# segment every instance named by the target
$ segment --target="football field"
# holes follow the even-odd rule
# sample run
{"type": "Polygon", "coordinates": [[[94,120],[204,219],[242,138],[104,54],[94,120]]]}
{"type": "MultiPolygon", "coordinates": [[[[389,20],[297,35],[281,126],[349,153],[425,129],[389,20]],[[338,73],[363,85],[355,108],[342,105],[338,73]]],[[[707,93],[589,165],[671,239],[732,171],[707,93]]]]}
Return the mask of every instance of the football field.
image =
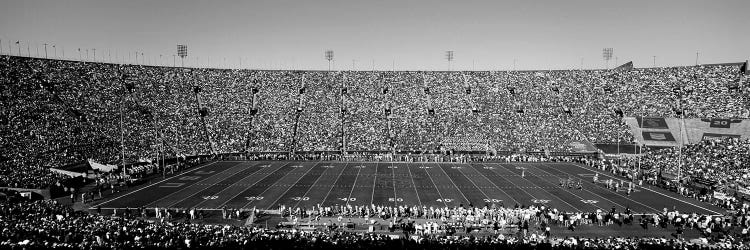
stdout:
{"type": "MultiPolygon", "coordinates": [[[[602,183],[593,183],[593,176],[597,171],[584,165],[572,163],[473,163],[467,164],[449,163],[355,162],[323,162],[259,161],[219,161],[192,168],[180,174],[141,187],[131,188],[128,193],[99,204],[102,209],[143,207],[148,208],[219,209],[223,207],[241,209],[276,209],[281,204],[291,207],[303,207],[345,205],[431,206],[438,207],[501,205],[511,207],[517,205],[544,205],[568,212],[592,212],[598,209],[609,211],[613,206],[619,211],[629,208],[635,213],[658,213],[665,208],[676,209],[683,213],[720,214],[723,209],[692,199],[678,196],[671,192],[651,186],[636,186],[635,192],[628,195],[623,191],[608,190],[602,183]],[[583,189],[563,187],[559,184],[561,179],[582,183],[583,189]]],[[[609,173],[599,172],[599,180],[611,179],[620,180],[609,173]]]]}

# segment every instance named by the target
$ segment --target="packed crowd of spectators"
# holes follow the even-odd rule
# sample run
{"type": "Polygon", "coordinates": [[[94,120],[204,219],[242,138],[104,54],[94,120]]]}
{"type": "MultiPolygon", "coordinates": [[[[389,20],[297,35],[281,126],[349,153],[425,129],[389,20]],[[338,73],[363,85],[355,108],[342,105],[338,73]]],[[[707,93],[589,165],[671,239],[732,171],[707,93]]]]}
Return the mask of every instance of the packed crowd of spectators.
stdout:
{"type": "Polygon", "coordinates": [[[679,178],[683,180],[682,185],[672,182],[677,191],[686,196],[690,196],[734,210],[741,206],[742,201],[736,197],[746,197],[750,196],[747,188],[750,187],[748,168],[750,161],[750,140],[739,138],[726,138],[717,140],[705,140],[693,145],[688,145],[682,148],[666,148],[647,152],[641,160],[641,165],[645,173],[642,178],[654,180],[659,176],[667,176],[669,181],[679,178]],[[715,191],[728,196],[714,196],[715,191]]]}
{"type": "Polygon", "coordinates": [[[264,71],[175,68],[37,59],[5,56],[0,61],[1,100],[3,108],[0,169],[45,168],[73,163],[90,158],[103,163],[129,162],[157,157],[252,151],[267,152],[281,151],[400,150],[435,152],[468,149],[493,151],[570,151],[570,141],[609,142],[633,140],[619,114],[673,117],[679,104],[687,117],[748,118],[748,96],[735,86],[741,77],[736,66],[709,66],[643,69],[627,71],[528,71],[484,72],[264,71]],[[15,160],[29,157],[36,160],[15,160]]]}
{"type": "Polygon", "coordinates": [[[148,214],[122,213],[115,216],[75,211],[54,201],[26,201],[13,198],[0,204],[0,247],[21,249],[38,248],[90,249],[133,248],[187,248],[308,249],[381,249],[385,247],[402,249],[656,249],[748,249],[747,227],[750,222],[744,208],[730,217],[711,217],[668,211],[654,215],[634,215],[624,211],[598,211],[590,214],[568,214],[544,207],[512,208],[466,208],[442,209],[368,207],[352,208],[323,208],[313,211],[283,210],[285,216],[297,216],[309,220],[322,215],[354,217],[367,217],[368,213],[391,221],[388,231],[367,232],[345,229],[345,220],[331,221],[327,227],[304,230],[296,226],[270,228],[190,223],[182,220],[159,220],[148,214]],[[650,227],[660,227],[675,230],[674,237],[556,237],[558,230],[574,230],[578,226],[588,224],[605,228],[613,224],[640,224],[646,231],[650,227]],[[485,233],[476,230],[456,231],[456,223],[437,219],[451,215],[459,215],[465,222],[474,217],[478,224],[486,220],[485,233]],[[681,238],[682,230],[702,230],[699,239],[681,238]],[[411,216],[406,220],[397,220],[396,216],[411,216]]]}

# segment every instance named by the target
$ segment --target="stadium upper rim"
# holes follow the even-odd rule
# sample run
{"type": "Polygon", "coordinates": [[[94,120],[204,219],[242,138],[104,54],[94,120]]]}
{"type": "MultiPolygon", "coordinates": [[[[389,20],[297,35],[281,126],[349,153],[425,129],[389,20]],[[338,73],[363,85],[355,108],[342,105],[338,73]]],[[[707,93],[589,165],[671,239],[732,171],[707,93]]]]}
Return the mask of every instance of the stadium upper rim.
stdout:
{"type": "MultiPolygon", "coordinates": [[[[74,60],[63,58],[46,58],[33,56],[13,55],[4,54],[0,56],[19,58],[25,58],[43,60],[60,61],[69,62],[106,64],[124,66],[135,66],[161,68],[173,68],[187,70],[218,70],[241,71],[273,71],[296,72],[426,72],[445,73],[468,72],[549,72],[572,71],[609,71],[616,72],[616,67],[609,69],[600,68],[578,69],[535,69],[531,70],[527,69],[521,70],[373,70],[331,70],[309,69],[283,69],[235,68],[199,67],[189,67],[162,65],[134,64],[132,63],[118,63],[99,61],[74,60]]],[[[748,61],[743,62],[734,62],[688,65],[675,66],[655,67],[633,67],[632,70],[645,69],[664,69],[679,68],[702,67],[729,66],[733,66],[740,67],[748,61]]],[[[621,66],[627,63],[619,65],[621,66]]]]}

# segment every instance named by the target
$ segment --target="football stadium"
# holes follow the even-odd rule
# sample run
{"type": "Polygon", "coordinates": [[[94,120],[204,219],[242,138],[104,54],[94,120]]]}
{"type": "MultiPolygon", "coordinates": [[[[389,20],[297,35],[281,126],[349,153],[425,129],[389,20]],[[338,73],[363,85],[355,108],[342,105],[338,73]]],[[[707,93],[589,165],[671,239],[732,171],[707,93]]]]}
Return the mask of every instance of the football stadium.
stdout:
{"type": "Polygon", "coordinates": [[[738,29],[750,5],[745,2],[688,2],[650,7],[610,3],[586,1],[539,6],[529,3],[365,2],[275,3],[251,1],[246,3],[157,1],[143,5],[111,1],[74,1],[65,6],[52,0],[0,3],[0,59],[2,150],[0,154],[0,249],[131,249],[135,248],[332,249],[750,249],[750,76],[746,35],[738,29]],[[599,32],[571,30],[556,42],[535,34],[580,26],[603,27],[599,32]],[[622,37],[578,43],[577,33],[592,36],[599,33],[622,37]],[[505,21],[528,27],[493,35],[489,27],[500,28],[505,21]],[[660,28],[696,33],[696,41],[681,41],[685,36],[662,33],[660,28]],[[678,19],[680,10],[695,15],[683,25],[665,17],[678,19]],[[444,42],[431,40],[444,30],[457,39],[444,42]],[[483,44],[507,42],[505,35],[512,36],[507,49],[483,44]],[[589,13],[610,10],[621,20],[589,13]],[[240,36],[243,27],[259,29],[240,36]],[[684,44],[704,46],[698,52],[684,44]],[[503,7],[498,15],[487,9],[503,7]],[[637,25],[619,27],[621,21],[637,25]],[[504,64],[488,62],[500,57],[504,64]]]}

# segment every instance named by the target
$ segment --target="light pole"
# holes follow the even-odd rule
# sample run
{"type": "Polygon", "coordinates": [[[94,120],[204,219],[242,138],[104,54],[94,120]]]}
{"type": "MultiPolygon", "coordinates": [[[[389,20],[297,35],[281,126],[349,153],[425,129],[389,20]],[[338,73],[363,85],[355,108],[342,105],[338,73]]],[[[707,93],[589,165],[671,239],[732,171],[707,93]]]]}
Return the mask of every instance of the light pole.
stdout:
{"type": "Polygon", "coordinates": [[[177,47],[177,54],[180,58],[181,56],[181,67],[184,67],[184,58],[187,57],[187,46],[183,44],[178,44],[177,47]]]}
{"type": "Polygon", "coordinates": [[[45,55],[45,59],[48,59],[47,49],[47,45],[49,44],[45,43],[44,44],[44,49],[45,55]]]}
{"type": "Polygon", "coordinates": [[[656,56],[652,56],[653,58],[653,67],[656,68],[656,56]]]}
{"type": "Polygon", "coordinates": [[[613,48],[604,48],[603,51],[603,57],[606,63],[606,69],[610,69],[608,67],[608,63],[611,59],[613,55],[613,48]]]}
{"type": "Polygon", "coordinates": [[[324,54],[325,58],[328,62],[328,71],[331,71],[331,62],[334,58],[334,51],[332,50],[326,50],[324,54]]]}
{"type": "Polygon", "coordinates": [[[56,47],[56,45],[52,45],[54,53],[54,57],[57,58],[56,47]]]}
{"type": "Polygon", "coordinates": [[[700,52],[696,51],[696,56],[695,65],[698,66],[699,53],[700,52]]]}
{"type": "Polygon", "coordinates": [[[451,61],[455,60],[454,59],[454,51],[446,51],[445,53],[445,57],[448,63],[448,71],[451,71],[451,61]]]}

